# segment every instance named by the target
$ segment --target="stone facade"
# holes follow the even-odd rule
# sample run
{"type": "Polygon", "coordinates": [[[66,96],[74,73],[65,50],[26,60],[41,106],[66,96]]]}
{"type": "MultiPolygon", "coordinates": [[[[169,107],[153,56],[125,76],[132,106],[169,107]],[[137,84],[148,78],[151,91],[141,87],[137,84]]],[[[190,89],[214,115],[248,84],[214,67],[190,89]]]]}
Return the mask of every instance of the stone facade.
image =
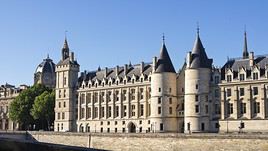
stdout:
{"type": "Polygon", "coordinates": [[[260,124],[265,123],[268,113],[266,100],[267,96],[267,73],[268,57],[264,56],[254,57],[253,53],[248,54],[246,38],[243,54],[243,58],[239,59],[230,60],[221,68],[213,66],[213,60],[208,57],[202,43],[198,31],[193,49],[187,53],[186,60],[179,72],[175,71],[164,41],[160,53],[159,57],[154,57],[152,62],[148,63],[141,62],[140,64],[127,64],[110,68],[99,68],[94,71],[84,71],[78,77],[79,65],[73,58],[73,53],[69,54],[69,49],[66,39],[62,52],[62,58],[56,68],[56,84],[55,131],[66,131],[118,133],[133,132],[145,133],[150,132],[180,132],[184,133],[201,132],[223,132],[227,129],[231,131],[266,131],[266,128],[258,128],[251,122],[254,121],[260,124]],[[243,88],[243,96],[239,96],[242,92],[243,88]]]}
{"type": "Polygon", "coordinates": [[[9,117],[9,109],[10,103],[14,100],[16,96],[18,96],[21,91],[27,88],[27,86],[23,85],[17,88],[15,86],[8,84],[4,84],[6,85],[1,85],[0,90],[0,130],[15,130],[19,128],[19,127],[18,123],[13,122],[9,117]]]}

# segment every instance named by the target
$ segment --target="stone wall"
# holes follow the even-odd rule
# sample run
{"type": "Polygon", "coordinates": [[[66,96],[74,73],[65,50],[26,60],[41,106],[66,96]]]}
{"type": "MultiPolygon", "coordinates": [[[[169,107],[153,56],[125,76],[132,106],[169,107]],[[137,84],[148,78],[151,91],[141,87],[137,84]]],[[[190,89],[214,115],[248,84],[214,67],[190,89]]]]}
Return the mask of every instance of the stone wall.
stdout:
{"type": "Polygon", "coordinates": [[[66,133],[44,132],[30,132],[33,138],[35,138],[37,141],[75,146],[88,147],[99,149],[116,150],[160,150],[180,150],[189,151],[208,150],[206,151],[213,150],[232,151],[239,150],[247,151],[256,150],[268,150],[268,134],[193,134],[191,135],[170,133],[146,134],[108,134],[100,133],[96,134],[84,133],[66,133]]]}

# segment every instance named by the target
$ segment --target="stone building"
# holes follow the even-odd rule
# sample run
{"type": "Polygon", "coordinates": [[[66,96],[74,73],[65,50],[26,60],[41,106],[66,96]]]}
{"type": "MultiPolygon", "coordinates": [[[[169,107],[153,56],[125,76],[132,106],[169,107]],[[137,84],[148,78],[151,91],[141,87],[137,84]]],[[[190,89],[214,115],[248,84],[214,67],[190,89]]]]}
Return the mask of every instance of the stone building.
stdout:
{"type": "Polygon", "coordinates": [[[246,31],[245,33],[244,42],[243,57],[239,58],[229,59],[225,64],[221,70],[222,81],[219,85],[221,92],[221,112],[220,129],[222,132],[241,131],[247,131],[268,132],[268,118],[267,120],[268,114],[267,94],[268,86],[268,55],[254,56],[254,52],[248,53],[246,31]]]}
{"type": "Polygon", "coordinates": [[[19,128],[17,123],[13,122],[9,117],[9,109],[10,103],[14,100],[16,96],[18,96],[21,91],[28,88],[27,87],[26,85],[21,85],[21,86],[17,88],[14,86],[9,84],[5,84],[0,86],[0,130],[15,130],[19,128]]]}
{"type": "Polygon", "coordinates": [[[55,64],[54,64],[52,59],[48,58],[50,57],[48,55],[46,59],[45,59],[38,65],[34,74],[34,84],[41,84],[46,86],[50,88],[55,88],[56,78],[55,68],[55,64]]]}
{"type": "Polygon", "coordinates": [[[55,116],[55,131],[103,132],[108,133],[130,133],[134,132],[138,133],[155,132],[178,132],[182,133],[203,132],[248,131],[267,131],[267,120],[268,111],[267,98],[268,56],[254,56],[254,52],[248,54],[246,34],[243,54],[243,58],[229,59],[222,69],[213,65],[213,60],[209,58],[201,41],[198,28],[197,35],[194,44],[193,49],[187,53],[185,61],[182,67],[177,71],[175,70],[171,60],[164,40],[161,48],[159,57],[153,57],[152,62],[135,64],[127,64],[110,68],[99,68],[93,71],[84,71],[78,76],[80,66],[74,58],[74,54],[70,53],[68,44],[66,38],[62,51],[62,57],[60,61],[56,66],[56,93],[55,116]]]}

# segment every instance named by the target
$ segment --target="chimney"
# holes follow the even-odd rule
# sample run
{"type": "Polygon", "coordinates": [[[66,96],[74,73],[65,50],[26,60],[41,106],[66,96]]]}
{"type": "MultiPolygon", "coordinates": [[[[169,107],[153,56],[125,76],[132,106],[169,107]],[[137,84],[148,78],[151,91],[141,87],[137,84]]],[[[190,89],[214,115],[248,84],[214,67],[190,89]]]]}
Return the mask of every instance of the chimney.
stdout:
{"type": "Polygon", "coordinates": [[[254,52],[250,52],[249,58],[250,66],[252,67],[254,64],[254,52]]]}
{"type": "Polygon", "coordinates": [[[115,69],[116,76],[120,75],[119,74],[119,66],[117,65],[115,69]]]}
{"type": "Polygon", "coordinates": [[[192,55],[191,51],[187,53],[186,64],[187,64],[187,68],[189,68],[192,60],[192,55]]]}
{"type": "Polygon", "coordinates": [[[72,61],[73,63],[74,59],[74,52],[71,52],[70,57],[70,61],[72,61]]]}
{"type": "Polygon", "coordinates": [[[108,70],[107,66],[106,68],[105,66],[105,72],[104,77],[107,78],[108,70]]]}
{"type": "Polygon", "coordinates": [[[157,63],[157,57],[153,57],[152,71],[152,73],[154,73],[156,69],[157,63]]]}
{"type": "Polygon", "coordinates": [[[128,65],[126,63],[124,66],[124,74],[127,75],[128,69],[128,65]]]}
{"type": "Polygon", "coordinates": [[[141,62],[140,67],[140,73],[143,73],[144,69],[144,62],[141,62]]]}

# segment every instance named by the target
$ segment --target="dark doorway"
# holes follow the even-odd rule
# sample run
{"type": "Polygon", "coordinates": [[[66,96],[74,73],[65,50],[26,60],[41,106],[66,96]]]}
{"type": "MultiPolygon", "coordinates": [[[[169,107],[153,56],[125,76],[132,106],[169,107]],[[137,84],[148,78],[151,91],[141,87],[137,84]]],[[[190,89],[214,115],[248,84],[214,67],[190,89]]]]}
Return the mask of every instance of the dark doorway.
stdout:
{"type": "Polygon", "coordinates": [[[203,123],[201,123],[201,130],[204,131],[205,129],[205,124],[203,123]]]}
{"type": "Polygon", "coordinates": [[[129,133],[136,133],[136,128],[135,124],[134,124],[131,122],[130,121],[128,128],[129,133]]]}

